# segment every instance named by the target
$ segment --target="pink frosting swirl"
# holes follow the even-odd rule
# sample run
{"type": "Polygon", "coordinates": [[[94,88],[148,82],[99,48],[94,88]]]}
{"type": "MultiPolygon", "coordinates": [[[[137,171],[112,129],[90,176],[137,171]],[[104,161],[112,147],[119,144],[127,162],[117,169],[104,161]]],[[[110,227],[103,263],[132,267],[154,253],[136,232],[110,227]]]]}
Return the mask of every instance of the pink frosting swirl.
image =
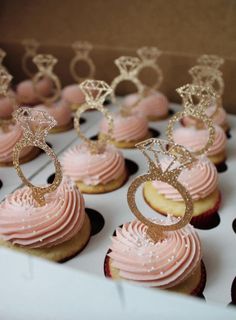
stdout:
{"type": "MultiPolygon", "coordinates": [[[[144,138],[148,135],[148,123],[145,117],[142,116],[137,114],[124,117],[119,114],[120,113],[115,113],[113,117],[114,121],[114,129],[112,138],[117,141],[133,141],[138,140],[144,138]]],[[[106,119],[104,118],[100,126],[100,132],[103,133],[107,133],[108,131],[108,124],[106,119]]]]}
{"type": "MultiPolygon", "coordinates": [[[[177,143],[182,145],[186,147],[191,151],[196,151],[201,149],[206,144],[209,135],[208,130],[204,129],[197,129],[193,127],[181,127],[174,130],[174,141],[177,143]]],[[[207,153],[208,156],[211,156],[224,152],[226,145],[227,139],[224,130],[220,127],[216,125],[215,126],[215,140],[213,144],[210,148],[207,153]]]]}
{"type": "MultiPolygon", "coordinates": [[[[216,114],[214,114],[213,119],[212,119],[214,123],[220,126],[223,126],[227,124],[227,115],[226,111],[222,108],[219,108],[216,114]]],[[[195,125],[196,122],[194,118],[186,117],[183,120],[183,122],[186,126],[195,125]]],[[[215,107],[214,105],[213,105],[208,108],[207,107],[206,113],[209,117],[210,116],[214,113],[215,107]]]]}
{"type": "Polygon", "coordinates": [[[37,206],[31,195],[31,190],[27,187],[22,188],[9,195],[5,199],[0,205],[0,238],[13,244],[29,248],[36,248],[51,247],[64,242],[70,239],[79,232],[83,224],[85,216],[84,200],[77,188],[69,181],[63,181],[57,190],[50,194],[46,195],[46,205],[41,207],[37,206]]]}
{"type": "MultiPolygon", "coordinates": [[[[145,116],[149,116],[164,117],[168,115],[168,111],[169,103],[166,97],[161,93],[157,91],[153,91],[147,96],[141,100],[133,110],[133,113],[138,112],[145,116]]],[[[138,100],[139,96],[138,94],[130,94],[125,97],[124,101],[124,105],[125,107],[129,107],[131,106],[138,100]]]]}
{"type": "MultiPolygon", "coordinates": [[[[214,165],[205,157],[201,157],[193,164],[191,168],[187,169],[183,169],[178,179],[178,180],[189,192],[193,200],[197,200],[205,198],[217,189],[218,185],[218,176],[217,171],[214,165]]],[[[168,199],[176,201],[183,201],[182,197],[177,190],[170,185],[166,183],[159,181],[153,181],[153,185],[157,190],[160,194],[164,195],[168,199]]]]}
{"type": "Polygon", "coordinates": [[[57,122],[57,126],[64,126],[70,123],[72,119],[72,112],[70,108],[69,107],[67,102],[63,100],[60,100],[55,103],[49,106],[44,105],[42,104],[35,106],[36,109],[48,112],[57,122]]]}
{"type": "Polygon", "coordinates": [[[73,84],[65,87],[62,92],[62,98],[68,102],[71,103],[77,104],[81,104],[85,102],[85,97],[83,93],[78,84],[73,84]]]}
{"type": "Polygon", "coordinates": [[[5,119],[10,118],[12,113],[14,110],[14,101],[15,95],[13,91],[11,89],[10,92],[11,97],[3,97],[5,96],[0,97],[0,117],[1,119],[5,119]]]}
{"type": "MultiPolygon", "coordinates": [[[[17,95],[17,99],[20,103],[33,105],[38,103],[41,101],[40,100],[34,88],[32,80],[28,79],[21,82],[17,85],[16,91],[17,95]]],[[[40,94],[44,96],[48,96],[51,94],[52,88],[52,84],[51,80],[47,78],[42,78],[37,84],[37,90],[40,94]]]]}
{"type": "Polygon", "coordinates": [[[120,228],[116,228],[116,236],[112,237],[111,251],[108,255],[112,258],[112,266],[118,269],[120,277],[129,280],[136,281],[148,286],[152,286],[164,288],[169,288],[179,284],[191,275],[200,262],[202,255],[199,237],[192,226],[188,225],[181,229],[170,232],[166,232],[166,238],[162,241],[155,244],[149,239],[146,233],[147,226],[136,220],[125,224],[120,228]]]}
{"type": "Polygon", "coordinates": [[[81,144],[73,147],[68,150],[64,154],[62,158],[62,163],[63,171],[65,176],[69,176],[73,181],[79,181],[83,182],[87,185],[92,185],[105,184],[118,178],[125,172],[125,162],[121,152],[120,152],[112,146],[107,146],[104,152],[97,154],[91,154],[88,148],[85,144],[81,144]]]}
{"type": "MultiPolygon", "coordinates": [[[[21,139],[23,134],[22,130],[19,125],[10,125],[7,130],[8,131],[4,131],[2,130],[4,129],[0,128],[0,162],[12,162],[12,157],[13,149],[16,143],[21,139]]],[[[21,158],[25,156],[31,152],[32,148],[33,147],[28,147],[21,150],[21,158]]]]}

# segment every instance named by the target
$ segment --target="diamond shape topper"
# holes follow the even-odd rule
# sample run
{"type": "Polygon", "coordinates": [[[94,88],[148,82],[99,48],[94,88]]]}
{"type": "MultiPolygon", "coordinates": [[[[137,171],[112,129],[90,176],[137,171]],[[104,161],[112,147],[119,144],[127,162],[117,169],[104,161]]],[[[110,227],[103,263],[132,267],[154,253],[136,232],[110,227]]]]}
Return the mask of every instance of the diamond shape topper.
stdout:
{"type": "Polygon", "coordinates": [[[34,56],[36,53],[39,46],[39,42],[34,39],[25,39],[22,41],[22,45],[25,47],[25,51],[26,51],[28,55],[34,56]]]}
{"type": "Polygon", "coordinates": [[[192,67],[189,71],[190,76],[191,75],[193,79],[193,83],[202,86],[208,86],[212,88],[218,96],[222,96],[224,89],[224,82],[222,77],[222,73],[220,70],[207,66],[201,65],[200,65],[192,67]]]}
{"type": "Polygon", "coordinates": [[[101,104],[101,106],[104,102],[106,97],[112,93],[112,89],[106,82],[98,80],[86,80],[80,84],[80,87],[83,92],[85,96],[86,101],[88,105],[101,104]]]}
{"type": "Polygon", "coordinates": [[[224,64],[224,59],[222,57],[215,55],[209,55],[206,54],[202,55],[197,59],[197,63],[200,65],[208,66],[213,68],[217,69],[222,65],[224,64]]]}
{"type": "Polygon", "coordinates": [[[187,84],[177,89],[176,90],[183,100],[184,107],[186,108],[190,107],[191,108],[195,107],[200,108],[207,108],[211,102],[214,97],[216,98],[216,95],[214,91],[211,87],[203,86],[192,84],[187,84]]]}
{"type": "Polygon", "coordinates": [[[137,57],[127,56],[121,56],[115,60],[115,63],[119,69],[121,74],[124,75],[132,75],[137,73],[139,65],[141,64],[141,60],[137,57]]]}
{"type": "Polygon", "coordinates": [[[146,158],[148,162],[150,174],[152,172],[157,172],[160,174],[171,174],[170,177],[172,179],[176,179],[184,168],[190,167],[195,160],[194,156],[186,148],[181,145],[176,144],[166,140],[158,139],[154,138],[150,138],[140,143],[136,144],[136,147],[143,153],[146,158]]]}
{"type": "Polygon", "coordinates": [[[52,117],[46,112],[41,110],[37,110],[33,108],[23,107],[22,107],[13,112],[13,117],[16,122],[20,124],[23,128],[25,137],[29,139],[37,137],[41,140],[45,138],[49,131],[57,124],[56,120],[52,117]]]}
{"type": "Polygon", "coordinates": [[[3,49],[1,49],[0,47],[0,65],[2,64],[4,57],[5,59],[6,53],[3,49]]]}
{"type": "Polygon", "coordinates": [[[144,46],[146,47],[142,47],[137,50],[137,53],[142,60],[145,61],[156,62],[158,58],[162,53],[157,47],[150,47],[144,46]]]}
{"type": "Polygon", "coordinates": [[[53,69],[54,65],[58,62],[57,58],[52,55],[48,54],[37,54],[33,59],[33,61],[41,72],[51,72],[53,69]]]}
{"type": "Polygon", "coordinates": [[[73,48],[76,54],[80,54],[82,56],[88,56],[89,52],[93,49],[93,47],[91,43],[87,41],[77,41],[72,44],[72,48],[73,48]]]}
{"type": "Polygon", "coordinates": [[[2,67],[0,67],[0,94],[4,96],[6,96],[9,88],[9,85],[12,79],[12,76],[8,73],[6,69],[2,67]]]}

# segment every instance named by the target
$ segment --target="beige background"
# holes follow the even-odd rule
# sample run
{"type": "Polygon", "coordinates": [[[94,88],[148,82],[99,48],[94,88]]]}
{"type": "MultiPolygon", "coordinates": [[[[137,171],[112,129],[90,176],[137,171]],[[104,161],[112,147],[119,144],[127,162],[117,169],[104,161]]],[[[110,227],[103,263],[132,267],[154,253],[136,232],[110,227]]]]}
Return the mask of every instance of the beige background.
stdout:
{"type": "Polygon", "coordinates": [[[164,53],[160,60],[160,64],[164,72],[165,78],[161,89],[173,100],[179,99],[174,89],[190,81],[187,71],[195,62],[197,56],[203,53],[214,53],[223,56],[226,60],[223,70],[226,84],[224,99],[224,105],[230,111],[236,113],[236,92],[235,88],[236,78],[236,0],[230,0],[170,0],[166,1],[156,0],[56,0],[30,0],[0,0],[0,44],[9,54],[5,61],[10,70],[14,75],[17,82],[24,77],[20,62],[23,51],[21,44],[21,39],[33,37],[42,43],[41,52],[52,52],[60,59],[56,69],[64,84],[72,82],[68,67],[68,62],[74,54],[70,46],[74,40],[89,40],[95,45],[92,55],[97,66],[97,73],[96,78],[105,80],[109,82],[117,74],[117,70],[113,63],[113,59],[121,55],[133,55],[138,47],[145,45],[157,45],[164,53]]]}

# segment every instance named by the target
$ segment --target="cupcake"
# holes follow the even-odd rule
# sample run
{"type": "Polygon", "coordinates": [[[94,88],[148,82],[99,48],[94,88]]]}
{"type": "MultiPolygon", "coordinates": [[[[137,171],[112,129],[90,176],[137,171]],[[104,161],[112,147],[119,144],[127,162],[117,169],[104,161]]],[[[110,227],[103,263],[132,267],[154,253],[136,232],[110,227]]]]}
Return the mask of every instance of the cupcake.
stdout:
{"type": "MultiPolygon", "coordinates": [[[[13,165],[12,161],[13,161],[12,155],[13,157],[13,149],[15,145],[22,137],[23,132],[20,126],[12,123],[2,127],[0,127],[0,166],[11,166],[13,165]]],[[[34,147],[27,147],[29,148],[24,148],[21,153],[20,163],[24,163],[30,161],[38,156],[40,152],[40,150],[34,147]]]]}
{"type": "MultiPolygon", "coordinates": [[[[218,184],[218,174],[214,165],[205,157],[202,156],[196,160],[190,168],[183,169],[178,180],[187,189],[191,196],[193,201],[193,215],[191,220],[191,224],[198,228],[205,228],[206,226],[210,226],[216,215],[221,203],[221,197],[218,184]]],[[[170,214],[176,217],[182,217],[185,211],[185,204],[182,197],[176,189],[166,183],[159,181],[149,181],[144,184],[143,195],[146,202],[156,211],[162,214],[166,215],[170,214]]],[[[167,164],[163,163],[163,167],[167,164]]]]}
{"type": "Polygon", "coordinates": [[[57,121],[57,125],[55,127],[51,129],[50,133],[58,133],[67,131],[72,129],[73,127],[73,118],[71,110],[69,107],[67,102],[61,99],[49,105],[42,104],[35,106],[35,109],[45,111],[50,115],[57,121]]]}
{"type": "Polygon", "coordinates": [[[146,234],[147,226],[136,219],[131,222],[126,223],[121,227],[117,228],[115,234],[112,238],[112,242],[109,253],[106,258],[104,268],[106,276],[116,280],[121,279],[149,287],[163,289],[196,296],[201,294],[204,290],[206,279],[206,273],[204,265],[202,261],[202,251],[200,241],[196,232],[192,226],[188,225],[179,230],[166,232],[165,240],[154,243],[146,234]]]}
{"type": "Polygon", "coordinates": [[[33,199],[31,189],[27,187],[20,188],[5,198],[0,205],[0,245],[2,246],[50,260],[61,262],[67,260],[80,252],[86,245],[90,237],[90,222],[85,212],[84,201],[82,196],[77,188],[70,181],[65,179],[60,185],[57,190],[45,196],[45,206],[38,206],[37,202],[33,199]]]}
{"type": "MultiPolygon", "coordinates": [[[[191,151],[195,152],[199,150],[205,146],[208,139],[209,134],[207,129],[197,129],[194,127],[181,127],[176,129],[173,133],[174,141],[179,144],[183,145],[191,151]]],[[[224,130],[220,127],[214,124],[215,132],[215,137],[214,141],[212,145],[208,150],[206,154],[209,159],[217,166],[219,166],[224,163],[227,157],[226,148],[227,139],[224,130]]]]}
{"type": "Polygon", "coordinates": [[[16,97],[18,104],[25,105],[33,106],[39,104],[41,101],[40,96],[39,98],[38,93],[43,96],[48,97],[52,92],[53,88],[52,83],[49,79],[45,77],[38,82],[36,86],[36,91],[32,80],[28,79],[21,82],[17,85],[16,90],[16,97]]]}
{"type": "Polygon", "coordinates": [[[61,161],[64,175],[70,177],[77,185],[82,193],[96,194],[101,193],[109,192],[117,189],[123,185],[127,179],[127,172],[124,158],[120,152],[115,147],[108,145],[99,153],[92,153],[89,147],[85,144],[81,144],[70,148],[64,154],[61,161]]]}
{"type": "Polygon", "coordinates": [[[76,111],[85,101],[85,97],[78,84],[73,84],[65,87],[62,91],[62,96],[63,100],[65,100],[72,111],[76,111]]]}
{"type": "Polygon", "coordinates": [[[146,117],[150,121],[156,121],[163,120],[167,118],[169,113],[169,103],[165,95],[164,96],[161,92],[154,90],[150,90],[144,97],[140,98],[141,97],[137,94],[133,94],[127,95],[124,99],[123,103],[124,107],[128,108],[134,106],[132,105],[136,104],[134,108],[133,107],[132,112],[137,112],[141,114],[146,117]]]}
{"type": "MultiPolygon", "coordinates": [[[[115,145],[116,147],[121,148],[134,148],[137,143],[142,141],[150,137],[151,135],[148,128],[148,123],[147,119],[143,116],[139,114],[133,114],[123,115],[119,111],[113,115],[114,121],[114,126],[113,133],[111,139],[111,143],[115,145]]],[[[108,130],[108,124],[106,119],[104,118],[100,125],[100,132],[99,136],[101,137],[107,134],[108,130]]]]}

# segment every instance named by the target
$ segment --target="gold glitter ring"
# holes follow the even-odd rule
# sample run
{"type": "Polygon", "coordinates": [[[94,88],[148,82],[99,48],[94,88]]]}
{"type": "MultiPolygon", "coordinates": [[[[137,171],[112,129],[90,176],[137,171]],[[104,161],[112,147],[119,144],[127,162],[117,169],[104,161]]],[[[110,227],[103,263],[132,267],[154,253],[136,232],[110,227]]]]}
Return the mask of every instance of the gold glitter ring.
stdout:
{"type": "Polygon", "coordinates": [[[29,78],[33,78],[34,74],[28,67],[28,64],[29,60],[33,60],[33,59],[36,54],[39,44],[35,39],[26,39],[22,41],[22,45],[25,47],[25,52],[22,58],[22,68],[25,73],[29,78]]]}
{"type": "Polygon", "coordinates": [[[79,86],[85,95],[86,103],[81,106],[77,111],[74,118],[74,126],[78,133],[81,139],[87,144],[89,148],[91,153],[99,153],[101,149],[109,143],[111,139],[113,132],[113,118],[109,111],[104,108],[103,104],[105,100],[106,96],[110,94],[112,90],[110,86],[106,82],[97,80],[86,80],[79,86]],[[100,137],[99,137],[98,141],[93,141],[88,138],[81,132],[80,127],[80,118],[82,113],[89,109],[93,109],[99,111],[104,115],[108,122],[108,132],[100,137]]]}
{"type": "Polygon", "coordinates": [[[24,184],[31,188],[33,198],[35,199],[39,206],[45,205],[45,194],[55,191],[61,182],[62,178],[62,173],[60,163],[57,158],[54,152],[46,143],[45,138],[49,130],[56,125],[56,121],[47,113],[43,111],[25,107],[17,109],[13,114],[13,116],[16,121],[22,125],[23,131],[23,135],[20,141],[15,144],[13,151],[13,164],[16,169],[17,173],[21,179],[24,184]],[[55,168],[55,177],[53,182],[50,186],[42,187],[34,186],[25,176],[20,166],[20,154],[22,149],[31,146],[37,147],[41,149],[53,160],[55,168]]]}
{"type": "Polygon", "coordinates": [[[76,81],[79,83],[80,83],[88,78],[88,79],[92,79],[94,78],[95,70],[95,65],[91,58],[86,55],[78,54],[71,60],[70,65],[70,70],[71,74],[75,80],[76,81]],[[76,70],[76,64],[80,61],[85,61],[87,64],[89,68],[89,71],[87,77],[83,77],[79,76],[75,70],[76,70]]]}
{"type": "Polygon", "coordinates": [[[194,161],[192,154],[182,146],[170,143],[170,142],[158,139],[151,138],[138,144],[137,145],[147,159],[149,166],[149,173],[143,175],[136,178],[131,184],[128,190],[127,198],[129,207],[138,220],[145,224],[148,228],[147,233],[154,242],[164,239],[164,232],[176,230],[186,225],[191,219],[193,211],[193,204],[192,199],[189,193],[183,185],[178,180],[179,175],[184,167],[186,167],[194,161]],[[136,204],[136,199],[135,195],[139,187],[144,183],[150,181],[160,181],[169,184],[179,192],[185,204],[185,212],[182,218],[174,224],[166,225],[155,223],[148,219],[141,213],[136,204]],[[165,170],[162,167],[159,158],[160,153],[161,154],[167,155],[172,158],[172,161],[165,170]],[[175,162],[176,160],[181,165],[172,167],[175,162]],[[148,152],[151,152],[154,156],[154,160],[149,156],[148,152]],[[154,150],[156,146],[158,146],[158,150],[154,150]]]}
{"type": "Polygon", "coordinates": [[[150,89],[154,89],[155,90],[159,88],[163,80],[163,73],[159,66],[151,61],[143,61],[139,67],[138,67],[137,71],[137,75],[139,76],[142,70],[146,68],[150,68],[154,70],[155,71],[157,75],[157,79],[155,83],[152,85],[150,89]]]}

